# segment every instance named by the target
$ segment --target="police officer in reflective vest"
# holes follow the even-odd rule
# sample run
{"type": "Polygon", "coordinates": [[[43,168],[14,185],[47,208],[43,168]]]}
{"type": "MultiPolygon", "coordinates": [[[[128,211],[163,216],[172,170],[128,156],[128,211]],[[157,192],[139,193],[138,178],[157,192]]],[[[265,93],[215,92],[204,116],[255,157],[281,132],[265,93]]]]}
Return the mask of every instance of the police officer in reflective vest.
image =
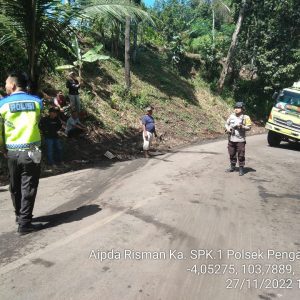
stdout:
{"type": "Polygon", "coordinates": [[[239,162],[239,175],[242,176],[244,175],[245,158],[246,132],[247,131],[251,130],[251,121],[250,117],[244,114],[244,102],[237,102],[234,107],[234,113],[230,115],[225,125],[226,131],[228,134],[228,150],[230,158],[230,167],[226,172],[234,172],[237,161],[239,162]]]}
{"type": "Polygon", "coordinates": [[[39,182],[41,153],[39,149],[41,142],[41,138],[38,125],[43,101],[39,98],[26,93],[27,82],[27,78],[26,74],[16,72],[9,75],[6,81],[6,91],[9,96],[2,99],[0,103],[0,151],[7,157],[9,173],[10,189],[12,201],[15,209],[16,221],[19,224],[18,231],[20,235],[26,234],[40,229],[40,226],[32,224],[32,215],[39,182]]]}

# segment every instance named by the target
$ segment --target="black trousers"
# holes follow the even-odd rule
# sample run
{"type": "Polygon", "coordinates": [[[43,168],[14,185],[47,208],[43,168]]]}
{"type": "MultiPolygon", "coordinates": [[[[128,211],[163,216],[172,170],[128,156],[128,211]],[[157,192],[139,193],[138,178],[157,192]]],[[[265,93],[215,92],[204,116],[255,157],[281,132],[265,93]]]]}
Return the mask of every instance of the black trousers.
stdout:
{"type": "Polygon", "coordinates": [[[13,204],[15,211],[16,216],[18,216],[18,221],[20,226],[25,227],[31,223],[32,219],[32,214],[33,210],[38,187],[40,175],[40,164],[34,163],[28,155],[28,151],[9,151],[7,155],[8,155],[8,164],[10,187],[10,191],[13,204]]]}
{"type": "Polygon", "coordinates": [[[229,141],[228,144],[228,150],[230,158],[230,161],[232,165],[236,165],[238,159],[239,165],[239,166],[243,167],[245,164],[245,148],[246,142],[233,142],[229,141]]]}
{"type": "Polygon", "coordinates": [[[67,135],[68,135],[69,138],[77,137],[78,136],[84,132],[82,129],[78,128],[74,128],[70,130],[67,135]]]}

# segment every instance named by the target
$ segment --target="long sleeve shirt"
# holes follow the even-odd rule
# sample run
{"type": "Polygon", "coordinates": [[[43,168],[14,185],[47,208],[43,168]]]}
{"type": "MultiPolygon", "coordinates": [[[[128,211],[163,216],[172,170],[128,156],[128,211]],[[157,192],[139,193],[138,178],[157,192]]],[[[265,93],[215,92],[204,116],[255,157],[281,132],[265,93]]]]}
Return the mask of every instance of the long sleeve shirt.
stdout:
{"type": "Polygon", "coordinates": [[[77,79],[68,79],[66,83],[66,86],[69,90],[69,95],[78,95],[79,93],[79,83],[77,79]]]}
{"type": "Polygon", "coordinates": [[[40,122],[39,127],[46,138],[58,138],[58,132],[61,128],[62,126],[61,122],[58,117],[54,118],[53,119],[48,116],[43,118],[42,118],[40,122]]]}
{"type": "Polygon", "coordinates": [[[233,142],[245,142],[246,140],[246,131],[250,131],[252,123],[250,117],[246,115],[243,115],[237,116],[233,113],[227,120],[225,125],[226,131],[231,132],[229,140],[233,142]],[[236,127],[239,126],[242,125],[240,129],[236,127]]]}

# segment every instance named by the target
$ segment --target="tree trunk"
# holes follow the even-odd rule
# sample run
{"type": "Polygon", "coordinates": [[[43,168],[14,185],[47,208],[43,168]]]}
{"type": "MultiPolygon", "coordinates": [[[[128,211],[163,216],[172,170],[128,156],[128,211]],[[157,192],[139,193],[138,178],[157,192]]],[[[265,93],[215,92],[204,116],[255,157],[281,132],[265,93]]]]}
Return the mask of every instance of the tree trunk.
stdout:
{"type": "Polygon", "coordinates": [[[119,57],[119,49],[120,33],[120,29],[121,31],[120,26],[122,25],[118,24],[120,25],[116,26],[115,31],[116,29],[115,40],[115,56],[118,57],[119,57]]]}
{"type": "Polygon", "coordinates": [[[119,29],[120,31],[118,24],[113,24],[112,28],[111,43],[111,51],[113,56],[118,57],[118,49],[119,33],[119,29]]]}
{"type": "Polygon", "coordinates": [[[227,56],[223,66],[223,70],[222,70],[218,83],[218,92],[220,93],[223,91],[224,85],[229,68],[231,64],[232,58],[236,47],[238,35],[240,31],[244,16],[247,4],[247,0],[243,0],[241,9],[240,10],[238,19],[235,30],[233,34],[231,44],[229,48],[227,56]]]}
{"type": "Polygon", "coordinates": [[[134,26],[133,41],[133,47],[132,60],[135,65],[137,58],[138,47],[137,43],[138,33],[138,24],[137,22],[134,26]]]}
{"type": "Polygon", "coordinates": [[[126,17],[125,36],[125,85],[127,90],[130,90],[131,85],[130,72],[130,26],[131,20],[129,16],[126,17]]]}
{"type": "Polygon", "coordinates": [[[212,42],[213,40],[212,46],[214,52],[215,46],[215,12],[213,7],[212,9],[212,19],[213,17],[212,22],[212,42]]]}
{"type": "MultiPolygon", "coordinates": [[[[136,21],[134,25],[134,29],[133,38],[134,39],[133,44],[133,49],[132,60],[134,64],[136,63],[138,48],[137,42],[138,32],[138,21],[136,21]]],[[[139,8],[141,5],[141,0],[135,0],[133,1],[139,8]]]]}
{"type": "Polygon", "coordinates": [[[114,48],[115,50],[115,44],[114,33],[112,29],[111,36],[111,52],[113,56],[115,53],[114,48]]]}
{"type": "Polygon", "coordinates": [[[34,86],[38,83],[34,81],[36,81],[37,80],[36,75],[36,68],[37,64],[36,59],[36,15],[36,0],[32,0],[32,19],[31,24],[32,32],[31,41],[31,45],[28,45],[29,52],[28,54],[29,62],[29,66],[30,78],[34,86]]]}

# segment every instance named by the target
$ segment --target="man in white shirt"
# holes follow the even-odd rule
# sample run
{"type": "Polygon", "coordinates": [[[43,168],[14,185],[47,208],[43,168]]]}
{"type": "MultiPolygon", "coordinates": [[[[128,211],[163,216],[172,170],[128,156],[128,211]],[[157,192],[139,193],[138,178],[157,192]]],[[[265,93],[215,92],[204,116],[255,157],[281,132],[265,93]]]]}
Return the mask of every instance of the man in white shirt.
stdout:
{"type": "Polygon", "coordinates": [[[86,131],[86,127],[80,122],[77,111],[72,111],[71,114],[70,118],[67,120],[65,133],[69,138],[76,137],[85,132],[86,131]]]}

